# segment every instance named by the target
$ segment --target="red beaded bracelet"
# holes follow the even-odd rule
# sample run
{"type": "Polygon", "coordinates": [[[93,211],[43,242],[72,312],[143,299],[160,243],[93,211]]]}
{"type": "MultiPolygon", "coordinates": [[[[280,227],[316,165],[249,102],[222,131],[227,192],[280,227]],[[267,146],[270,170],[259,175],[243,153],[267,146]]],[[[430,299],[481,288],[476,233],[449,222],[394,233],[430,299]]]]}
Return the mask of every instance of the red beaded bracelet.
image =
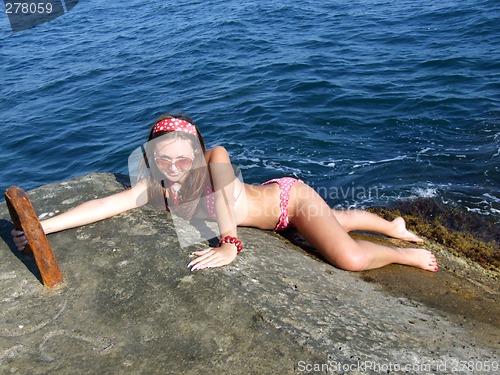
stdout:
{"type": "Polygon", "coordinates": [[[240,253],[243,249],[243,245],[241,241],[238,238],[230,236],[226,236],[219,241],[219,246],[220,246],[225,243],[230,243],[235,245],[237,249],[237,254],[241,254],[240,253]]]}

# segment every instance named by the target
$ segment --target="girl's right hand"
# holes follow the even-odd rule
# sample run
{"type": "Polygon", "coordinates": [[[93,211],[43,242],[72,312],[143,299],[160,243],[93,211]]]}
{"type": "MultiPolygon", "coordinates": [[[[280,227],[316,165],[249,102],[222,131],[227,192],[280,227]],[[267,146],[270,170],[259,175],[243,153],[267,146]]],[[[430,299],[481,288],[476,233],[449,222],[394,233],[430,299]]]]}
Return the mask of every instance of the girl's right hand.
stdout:
{"type": "Polygon", "coordinates": [[[24,232],[15,229],[11,231],[11,235],[13,236],[13,240],[16,247],[19,251],[23,251],[28,242],[25,236],[24,237],[24,232]]]}

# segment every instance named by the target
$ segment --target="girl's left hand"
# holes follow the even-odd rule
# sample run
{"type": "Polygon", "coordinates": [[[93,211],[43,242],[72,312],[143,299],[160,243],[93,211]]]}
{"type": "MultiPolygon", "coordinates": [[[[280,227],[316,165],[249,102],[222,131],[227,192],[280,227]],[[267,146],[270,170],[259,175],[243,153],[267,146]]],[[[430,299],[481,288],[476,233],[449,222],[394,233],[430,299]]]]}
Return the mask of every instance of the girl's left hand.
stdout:
{"type": "Polygon", "coordinates": [[[220,267],[231,263],[236,257],[237,253],[237,249],[235,245],[228,243],[224,243],[221,247],[215,248],[208,248],[204,250],[192,253],[198,257],[188,264],[188,268],[191,267],[191,271],[203,269],[208,268],[220,267]]]}

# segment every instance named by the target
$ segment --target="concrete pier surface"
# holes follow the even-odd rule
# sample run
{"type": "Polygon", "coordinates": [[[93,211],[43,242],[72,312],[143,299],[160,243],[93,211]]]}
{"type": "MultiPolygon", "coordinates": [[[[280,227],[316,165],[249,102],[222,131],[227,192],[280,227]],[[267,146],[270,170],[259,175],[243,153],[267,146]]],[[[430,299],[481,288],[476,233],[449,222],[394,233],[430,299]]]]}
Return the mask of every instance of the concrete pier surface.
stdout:
{"type": "MultiPolygon", "coordinates": [[[[206,243],[180,248],[169,213],[155,210],[136,209],[97,223],[49,235],[48,239],[64,277],[63,287],[51,291],[42,285],[32,256],[20,254],[14,249],[10,235],[12,227],[4,201],[0,206],[0,283],[0,374],[266,374],[335,373],[354,374],[369,373],[462,374],[499,373],[500,317],[498,275],[450,254],[441,246],[431,243],[425,245],[437,254],[441,268],[437,274],[397,265],[362,273],[342,271],[326,263],[301,243],[293,233],[286,236],[251,228],[239,228],[238,233],[246,247],[231,265],[221,268],[191,272],[187,267],[192,252],[207,247],[206,243]]],[[[123,190],[122,176],[104,173],[95,173],[27,192],[39,217],[44,219],[88,200],[123,190]]],[[[375,241],[399,242],[372,236],[375,241]]]]}

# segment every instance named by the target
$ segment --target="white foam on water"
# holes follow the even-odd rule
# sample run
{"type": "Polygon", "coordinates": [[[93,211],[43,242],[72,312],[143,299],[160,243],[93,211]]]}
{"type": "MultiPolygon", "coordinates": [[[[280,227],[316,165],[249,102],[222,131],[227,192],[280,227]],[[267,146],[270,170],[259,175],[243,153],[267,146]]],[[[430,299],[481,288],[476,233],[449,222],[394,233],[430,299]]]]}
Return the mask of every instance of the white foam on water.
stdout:
{"type": "Polygon", "coordinates": [[[439,195],[436,188],[430,187],[420,188],[422,187],[415,187],[411,189],[411,191],[412,195],[408,198],[433,198],[439,195]]]}

